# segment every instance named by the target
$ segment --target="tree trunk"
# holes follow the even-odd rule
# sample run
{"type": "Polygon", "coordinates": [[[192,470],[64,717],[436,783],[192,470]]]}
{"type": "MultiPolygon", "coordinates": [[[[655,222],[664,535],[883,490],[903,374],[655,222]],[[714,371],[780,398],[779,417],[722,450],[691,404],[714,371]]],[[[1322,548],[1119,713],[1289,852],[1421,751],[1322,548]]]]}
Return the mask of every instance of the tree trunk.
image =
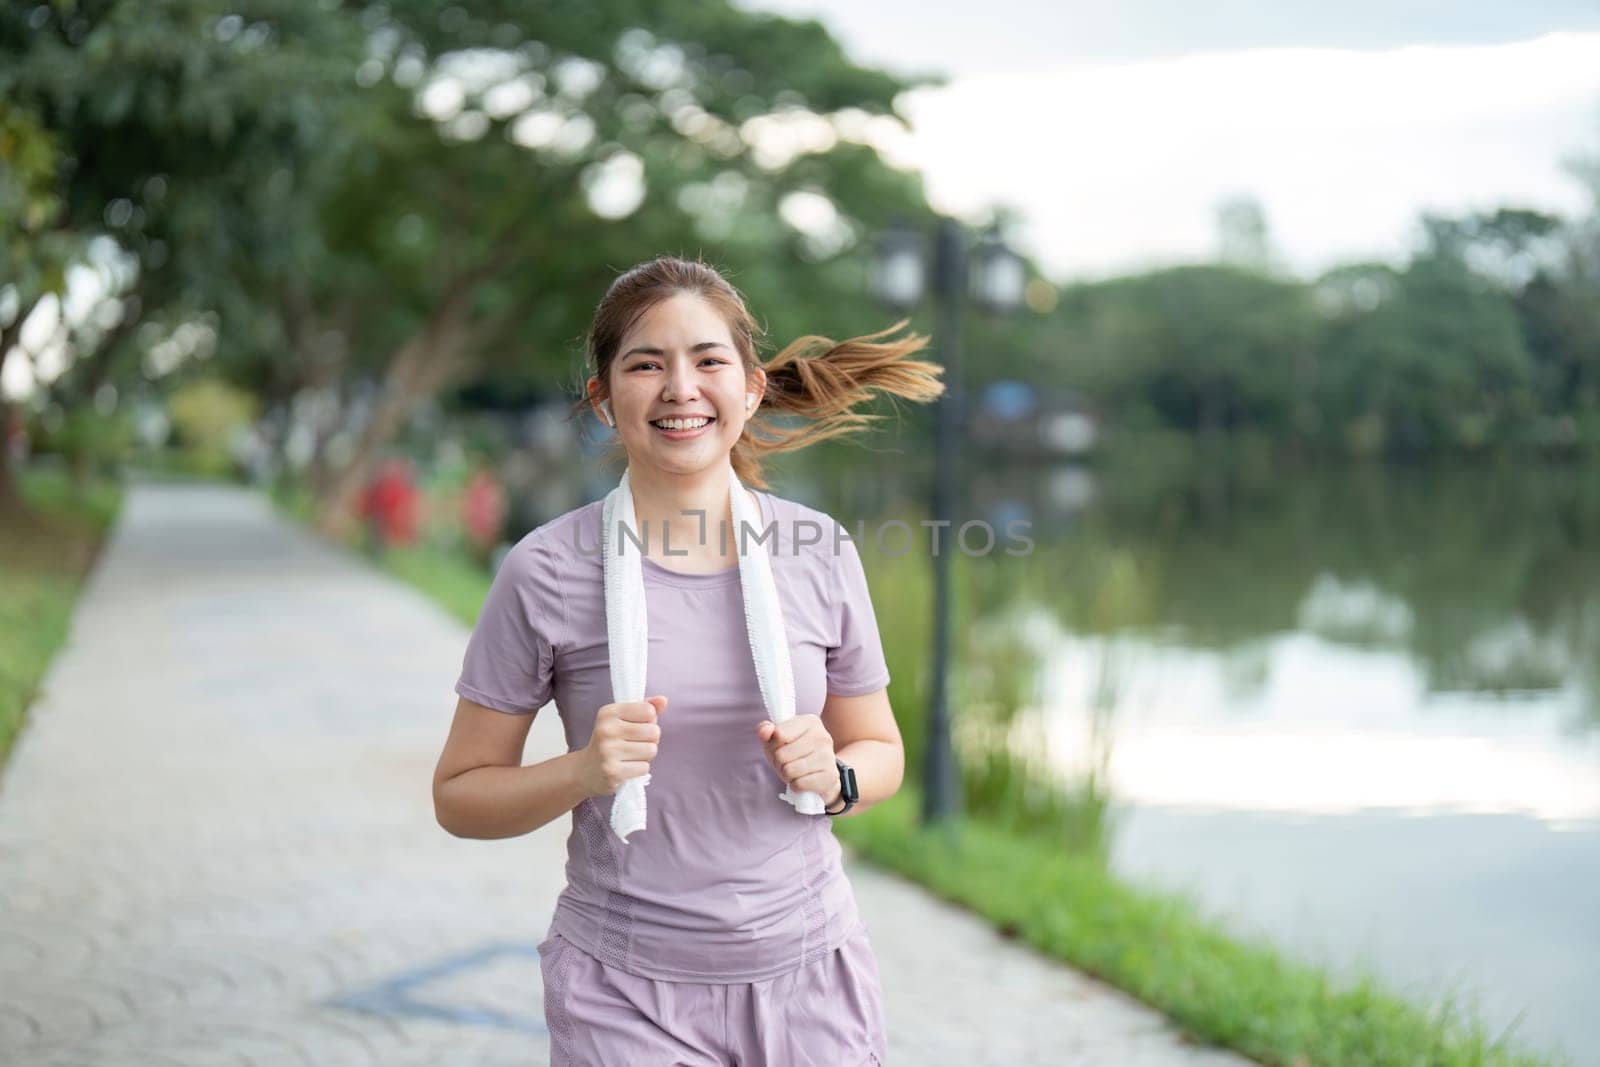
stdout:
{"type": "MultiPolygon", "coordinates": [[[[100,388],[111,380],[113,367],[125,341],[140,320],[141,301],[136,293],[122,297],[124,314],[116,325],[96,339],[93,348],[80,351],[72,364],[46,388],[46,396],[65,411],[84,405],[92,405],[100,388]]],[[[71,445],[69,468],[74,485],[82,489],[100,469],[100,457],[92,454],[80,440],[71,445]]],[[[63,321],[58,335],[69,343],[74,343],[75,332],[63,321]]]]}
{"type": "Polygon", "coordinates": [[[445,289],[420,332],[395,350],[388,363],[384,385],[374,411],[363,428],[350,462],[330,473],[317,490],[316,527],[325,534],[341,537],[353,527],[355,502],[383,448],[394,437],[420,401],[432,397],[465,365],[469,351],[493,333],[494,323],[472,322],[472,300],[480,283],[510,267],[518,255],[515,245],[507,241],[485,260],[455,276],[445,289]]]}
{"type": "MultiPolygon", "coordinates": [[[[301,286],[291,284],[280,293],[278,311],[288,343],[291,358],[273,362],[262,399],[267,412],[280,411],[283,421],[273,441],[273,468],[283,474],[291,471],[289,448],[291,432],[294,428],[295,402],[305,393],[323,390],[335,384],[344,370],[349,336],[354,333],[354,309],[346,298],[333,313],[323,314],[301,286]]],[[[322,434],[318,430],[308,469],[300,474],[314,490],[323,483],[322,434]]]]}
{"type": "MultiPolygon", "coordinates": [[[[22,511],[23,507],[16,483],[16,475],[12,468],[10,450],[10,431],[11,405],[0,392],[0,513],[22,511]]],[[[42,297],[37,297],[20,307],[12,322],[0,330],[0,375],[11,351],[19,342],[23,325],[42,297]]]]}
{"type": "Polygon", "coordinates": [[[389,362],[383,389],[362,431],[350,460],[331,474],[318,491],[316,528],[330,536],[341,538],[353,530],[357,497],[370,476],[384,446],[395,437],[420,402],[435,395],[463,367],[473,331],[467,323],[465,298],[445,304],[435,315],[424,330],[399,347],[389,362]]]}

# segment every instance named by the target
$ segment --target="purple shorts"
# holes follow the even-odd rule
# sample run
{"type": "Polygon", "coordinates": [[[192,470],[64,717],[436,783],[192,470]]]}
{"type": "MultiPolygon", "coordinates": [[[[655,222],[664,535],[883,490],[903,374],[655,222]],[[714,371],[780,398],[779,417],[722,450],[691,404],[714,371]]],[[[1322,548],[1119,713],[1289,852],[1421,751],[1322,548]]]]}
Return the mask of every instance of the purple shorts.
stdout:
{"type": "Polygon", "coordinates": [[[711,984],[658,980],[633,975],[602,963],[553,931],[538,947],[544,984],[545,1016],[551,1039],[551,1067],[614,1067],[618,1065],[706,1067],[853,1067],[883,1064],[888,1053],[881,986],[865,923],[861,923],[835,951],[787,974],[751,983],[711,984]]]}

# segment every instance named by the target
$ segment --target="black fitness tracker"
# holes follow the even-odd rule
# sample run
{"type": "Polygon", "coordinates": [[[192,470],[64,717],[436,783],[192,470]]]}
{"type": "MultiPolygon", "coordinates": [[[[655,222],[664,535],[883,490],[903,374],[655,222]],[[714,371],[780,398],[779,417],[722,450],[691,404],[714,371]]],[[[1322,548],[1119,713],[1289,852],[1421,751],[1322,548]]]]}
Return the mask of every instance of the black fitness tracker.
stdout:
{"type": "Polygon", "coordinates": [[[840,774],[841,788],[841,797],[844,801],[844,807],[836,811],[828,811],[824,808],[824,813],[830,816],[838,816],[847,813],[854,805],[859,798],[859,793],[854,769],[836,758],[836,763],[840,774]]]}

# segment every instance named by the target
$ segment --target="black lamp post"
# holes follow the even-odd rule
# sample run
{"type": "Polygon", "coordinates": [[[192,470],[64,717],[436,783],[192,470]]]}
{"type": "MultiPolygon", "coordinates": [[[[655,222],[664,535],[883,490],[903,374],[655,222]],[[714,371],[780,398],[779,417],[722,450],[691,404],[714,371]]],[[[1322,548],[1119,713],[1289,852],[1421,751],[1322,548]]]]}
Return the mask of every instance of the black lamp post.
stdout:
{"type": "MultiPolygon", "coordinates": [[[[958,814],[961,808],[960,775],[952,743],[947,689],[951,620],[950,556],[957,550],[955,509],[958,492],[958,445],[965,429],[960,317],[970,272],[970,294],[983,309],[995,315],[1012,310],[1021,302],[1026,270],[1020,258],[991,233],[969,254],[964,230],[956,220],[942,217],[936,234],[931,287],[936,313],[935,350],[946,369],[943,379],[946,387],[936,406],[936,466],[931,503],[939,549],[934,553],[934,614],[933,675],[924,766],[923,823],[932,826],[958,814]]],[[[900,225],[880,237],[873,265],[871,288],[878,299],[899,313],[908,314],[920,303],[924,288],[925,254],[921,237],[900,225]]]]}

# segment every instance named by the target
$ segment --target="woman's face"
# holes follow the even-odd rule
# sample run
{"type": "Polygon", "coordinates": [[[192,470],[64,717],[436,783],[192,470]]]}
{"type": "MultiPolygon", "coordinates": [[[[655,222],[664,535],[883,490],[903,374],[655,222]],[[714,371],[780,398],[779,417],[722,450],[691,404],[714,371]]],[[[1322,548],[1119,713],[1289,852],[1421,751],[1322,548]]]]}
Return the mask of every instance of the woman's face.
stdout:
{"type": "Polygon", "coordinates": [[[752,409],[749,394],[761,395],[766,373],[758,369],[748,377],[727,325],[711,305],[695,294],[681,293],[655,304],[624,336],[609,372],[610,400],[615,426],[632,464],[646,464],[672,474],[689,474],[726,463],[752,409]],[[683,419],[704,425],[675,431],[661,424],[665,419],[683,419]]]}

